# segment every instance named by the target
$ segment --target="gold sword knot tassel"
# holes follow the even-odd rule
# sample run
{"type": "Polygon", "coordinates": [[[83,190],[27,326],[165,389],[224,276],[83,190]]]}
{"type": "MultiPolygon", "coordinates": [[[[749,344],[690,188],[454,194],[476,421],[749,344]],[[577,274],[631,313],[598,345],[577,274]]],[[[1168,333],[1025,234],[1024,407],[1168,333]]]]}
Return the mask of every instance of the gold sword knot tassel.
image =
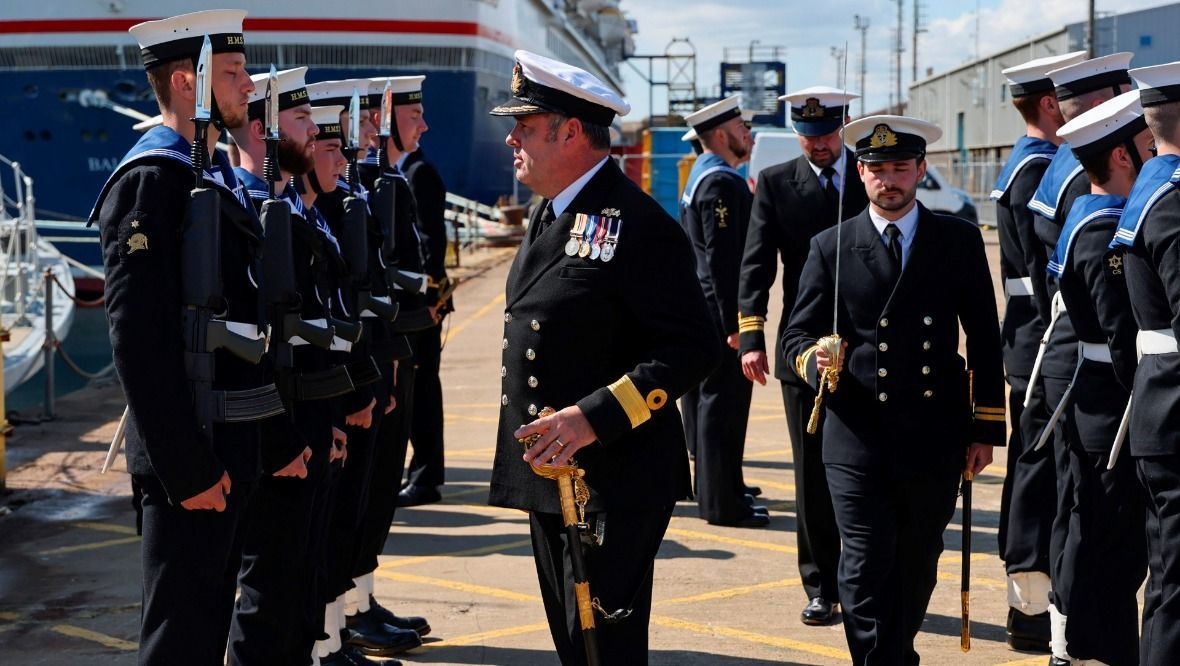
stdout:
{"type": "Polygon", "coordinates": [[[828,367],[823,370],[820,376],[813,408],[807,426],[807,434],[813,434],[817,432],[825,388],[830,393],[834,393],[838,387],[839,374],[842,370],[844,361],[843,354],[843,339],[837,335],[831,335],[820,338],[816,344],[827,356],[831,361],[828,367]]]}

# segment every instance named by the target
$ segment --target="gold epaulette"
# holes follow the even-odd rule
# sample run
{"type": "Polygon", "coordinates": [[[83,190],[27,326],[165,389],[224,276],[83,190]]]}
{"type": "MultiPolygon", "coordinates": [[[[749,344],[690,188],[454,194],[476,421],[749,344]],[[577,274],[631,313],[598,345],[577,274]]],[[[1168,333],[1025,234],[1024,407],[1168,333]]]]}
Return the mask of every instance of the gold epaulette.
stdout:
{"type": "Polygon", "coordinates": [[[739,333],[756,332],[760,332],[764,330],[766,321],[765,317],[753,315],[743,316],[739,314],[739,333]]]}
{"type": "Polygon", "coordinates": [[[809,347],[801,354],[796,357],[795,369],[798,376],[802,378],[807,379],[806,369],[811,357],[820,348],[818,344],[814,344],[809,347]]]}
{"type": "Polygon", "coordinates": [[[1005,409],[1002,407],[994,407],[976,406],[974,412],[975,420],[986,421],[1005,422],[1005,409]]]}
{"type": "Polygon", "coordinates": [[[627,416],[632,428],[636,428],[651,418],[651,411],[647,402],[629,377],[625,375],[610,385],[608,389],[619,403],[627,416]]]}

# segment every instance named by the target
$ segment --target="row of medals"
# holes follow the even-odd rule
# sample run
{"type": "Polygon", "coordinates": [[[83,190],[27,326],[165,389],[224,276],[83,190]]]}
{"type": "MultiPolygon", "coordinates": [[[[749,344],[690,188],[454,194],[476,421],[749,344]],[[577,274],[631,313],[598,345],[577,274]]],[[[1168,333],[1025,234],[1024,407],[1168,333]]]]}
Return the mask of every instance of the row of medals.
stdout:
{"type": "Polygon", "coordinates": [[[584,214],[578,214],[565,247],[565,253],[571,257],[575,256],[608,262],[613,258],[622,221],[607,217],[584,214]],[[612,221],[616,222],[617,227],[613,234],[608,234],[607,229],[612,221]]]}

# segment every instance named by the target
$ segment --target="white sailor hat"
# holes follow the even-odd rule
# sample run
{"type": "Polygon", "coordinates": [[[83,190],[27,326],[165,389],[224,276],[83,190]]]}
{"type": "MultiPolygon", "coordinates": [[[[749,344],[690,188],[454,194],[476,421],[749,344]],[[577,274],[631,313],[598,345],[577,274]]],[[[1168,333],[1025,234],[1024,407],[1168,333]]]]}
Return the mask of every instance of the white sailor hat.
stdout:
{"type": "Polygon", "coordinates": [[[361,109],[367,108],[370,85],[370,80],[365,78],[310,83],[306,87],[312,106],[324,106],[341,105],[347,109],[350,105],[354,90],[358,94],[361,109]]]}
{"type": "MultiPolygon", "coordinates": [[[[308,91],[305,82],[305,76],[308,68],[304,66],[277,72],[278,98],[280,112],[300,105],[309,103],[308,91]]],[[[262,118],[265,113],[265,103],[269,77],[269,73],[263,73],[250,76],[256,87],[249,97],[248,115],[251,118],[262,118]]]]}
{"type": "Polygon", "coordinates": [[[329,106],[318,106],[312,108],[311,117],[316,124],[319,131],[316,137],[317,140],[343,139],[343,131],[339,115],[344,112],[345,107],[341,105],[331,105],[329,106]]]}
{"type": "Polygon", "coordinates": [[[838,129],[847,115],[848,103],[860,96],[840,89],[827,86],[814,86],[778,97],[790,106],[791,121],[796,133],[805,136],[820,136],[828,134],[838,129]]]}
{"type": "Polygon", "coordinates": [[[859,119],[848,124],[844,131],[844,142],[853,149],[858,159],[863,162],[883,162],[904,160],[924,156],[927,144],[938,140],[942,135],[942,130],[936,125],[927,121],[905,116],[889,115],[876,115],[859,119]]]}
{"type": "Polygon", "coordinates": [[[1131,81],[1127,71],[1134,54],[1130,52],[1119,52],[1051,70],[1047,74],[1055,84],[1057,100],[1064,100],[1105,88],[1111,88],[1121,95],[1120,85],[1130,85],[1131,81]]]}
{"type": "Polygon", "coordinates": [[[1129,70],[1129,74],[1136,82],[1140,91],[1140,100],[1143,107],[1148,108],[1159,105],[1180,101],[1180,61],[1129,70]]]}
{"type": "Polygon", "coordinates": [[[185,59],[197,59],[206,34],[210,37],[213,53],[244,52],[245,46],[242,25],[246,10],[220,9],[195,12],[137,24],[127,29],[140,45],[144,68],[149,69],[168,62],[185,59]]]}
{"type": "Polygon", "coordinates": [[[423,101],[422,85],[426,75],[413,75],[411,76],[400,76],[370,77],[369,82],[370,108],[379,108],[387,80],[390,84],[392,96],[391,102],[393,106],[417,104],[423,101]]]}
{"type": "MultiPolygon", "coordinates": [[[[699,141],[699,137],[695,128],[690,127],[680,138],[680,140],[686,142],[699,141]]],[[[744,122],[749,126],[756,114],[755,110],[746,109],[742,109],[740,115],[744,122]]]]}
{"type": "Polygon", "coordinates": [[[1053,91],[1054,83],[1048,75],[1049,71],[1080,63],[1085,59],[1087,51],[1077,51],[1066,54],[1042,57],[1017,65],[1003,69],[1002,73],[1007,79],[1012,98],[1019,97],[1053,91]]]}
{"type": "Polygon", "coordinates": [[[1084,112],[1061,127],[1057,132],[1058,136],[1069,143],[1071,149],[1079,160],[1102,153],[1133,138],[1147,128],[1139,90],[1131,90],[1084,112]]]}
{"type": "Polygon", "coordinates": [[[609,126],[616,116],[625,116],[630,110],[630,105],[605,83],[585,70],[523,50],[515,52],[516,62],[513,69],[511,85],[512,100],[491,110],[492,115],[517,116],[547,113],[556,113],[605,127],[609,126]]]}
{"type": "Polygon", "coordinates": [[[742,112],[740,108],[740,97],[735,95],[708,105],[686,116],[685,121],[698,135],[715,128],[732,119],[742,117],[742,112]]]}

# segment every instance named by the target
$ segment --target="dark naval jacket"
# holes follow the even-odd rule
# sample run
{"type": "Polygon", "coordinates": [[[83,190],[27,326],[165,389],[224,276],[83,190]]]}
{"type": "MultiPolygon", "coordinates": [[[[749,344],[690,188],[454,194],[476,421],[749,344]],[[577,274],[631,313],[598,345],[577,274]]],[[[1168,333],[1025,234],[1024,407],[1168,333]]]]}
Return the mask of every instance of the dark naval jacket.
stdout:
{"type": "Polygon", "coordinates": [[[522,459],[524,449],[512,432],[535,419],[540,408],[579,405],[599,439],[576,454],[591,492],[589,510],[653,510],[690,496],[689,468],[682,422],[675,401],[709,373],[719,360],[719,343],[707,325],[709,315],[694,271],[691,249],[682,230],[659,205],[623,175],[613,160],[606,160],[561,215],[542,232],[536,214],[507,277],[503,350],[501,412],[489,502],[493,505],[550,513],[560,512],[556,483],[536,475],[522,459]],[[598,216],[618,232],[611,261],[567,255],[564,250],[578,214],[598,216]]]}
{"type": "MultiPolygon", "coordinates": [[[[780,257],[783,268],[783,306],[777,331],[780,336],[786,329],[812,238],[822,230],[836,226],[837,206],[829,203],[818,178],[804,154],[794,160],[767,168],[760,173],[754,195],[742,263],[739,289],[740,353],[767,349],[764,331],[770,293],[776,279],[780,257]]],[[[856,158],[846,149],[843,195],[845,220],[858,215],[869,204],[864,186],[856,169],[856,158]]],[[[777,344],[773,371],[779,380],[794,383],[802,383],[777,344]]]]}
{"type": "Polygon", "coordinates": [[[1036,215],[1028,207],[1058,147],[1047,141],[1024,136],[1018,140],[998,178],[990,197],[995,200],[1000,252],[1000,269],[1007,299],[1001,328],[1005,367],[1008,374],[1027,378],[1031,373],[1046,323],[1039,315],[1037,294],[1045,295],[1044,275],[1048,258],[1035,231],[1036,215]],[[1019,281],[1021,286],[1016,288],[1012,281],[1019,281]]]}
{"type": "MultiPolygon", "coordinates": [[[[130,408],[125,440],[128,465],[131,474],[156,476],[175,505],[213,486],[226,470],[234,480],[255,479],[260,471],[258,423],[213,424],[212,440],[200,434],[185,367],[185,343],[182,329],[181,264],[182,227],[194,180],[190,156],[191,143],[169,127],[159,126],[144,134],[108,180],[91,213],[91,221],[98,224],[106,274],[105,299],[115,366],[130,408]]],[[[262,229],[224,155],[213,150],[213,167],[205,172],[205,187],[214,187],[220,196],[222,285],[226,320],[264,327],[261,306],[253,275],[262,229]]],[[[269,382],[266,367],[250,364],[220,349],[215,352],[213,390],[253,389],[269,382]]]]}
{"type": "Polygon", "coordinates": [[[848,346],[836,393],[825,396],[826,413],[823,419],[823,462],[854,465],[902,464],[934,467],[961,464],[970,442],[1003,446],[1005,431],[1003,370],[995,299],[981,234],[975,226],[955,217],[932,213],[918,202],[919,217],[909,255],[896,286],[887,283],[891,258],[867,211],[844,223],[838,248],[836,227],[815,236],[801,279],[798,299],[782,341],[783,353],[812,387],[817,386],[815,355],[817,339],[832,333],[836,251],[841,253],[838,329],[848,346]],[[966,334],[966,361],[958,354],[960,324],[966,334]]]}
{"type": "MultiPolygon", "coordinates": [[[[1120,219],[1119,228],[1111,244],[1116,256],[1121,257],[1136,324],[1140,331],[1159,331],[1180,334],[1180,312],[1175,304],[1180,302],[1180,200],[1180,156],[1161,155],[1146,162],[1138,175],[1120,219]]],[[[1128,437],[1132,456],[1138,457],[1180,454],[1180,388],[1180,353],[1145,354],[1140,360],[1135,373],[1131,420],[1128,437]]]]}
{"type": "MultiPolygon", "coordinates": [[[[426,160],[424,152],[420,149],[408,155],[402,166],[407,182],[413,193],[416,212],[417,230],[422,240],[424,252],[424,269],[436,285],[447,277],[445,262],[448,243],[446,216],[446,188],[441,176],[433,164],[426,160]]],[[[437,291],[433,286],[427,304],[436,300],[437,291]]],[[[449,303],[448,299],[447,311],[453,310],[449,303]]]]}
{"type": "Polygon", "coordinates": [[[1121,258],[1111,264],[1109,244],[1115,233],[1126,199],[1120,196],[1087,194],[1075,200],[1048,269],[1056,277],[1076,333],[1081,342],[1109,348],[1112,364],[1083,358],[1070,392],[1070,430],[1080,440],[1072,443],[1091,453],[1106,453],[1110,451],[1132,387],[1137,360],[1135,343],[1137,330],[1132,311],[1121,258]]]}
{"type": "Polygon", "coordinates": [[[691,242],[696,264],[696,273],[702,287],[718,337],[722,339],[738,330],[738,285],[741,260],[747,232],[752,197],[743,176],[714,153],[704,153],[696,161],[690,173],[680,205],[681,223],[691,242]]]}

